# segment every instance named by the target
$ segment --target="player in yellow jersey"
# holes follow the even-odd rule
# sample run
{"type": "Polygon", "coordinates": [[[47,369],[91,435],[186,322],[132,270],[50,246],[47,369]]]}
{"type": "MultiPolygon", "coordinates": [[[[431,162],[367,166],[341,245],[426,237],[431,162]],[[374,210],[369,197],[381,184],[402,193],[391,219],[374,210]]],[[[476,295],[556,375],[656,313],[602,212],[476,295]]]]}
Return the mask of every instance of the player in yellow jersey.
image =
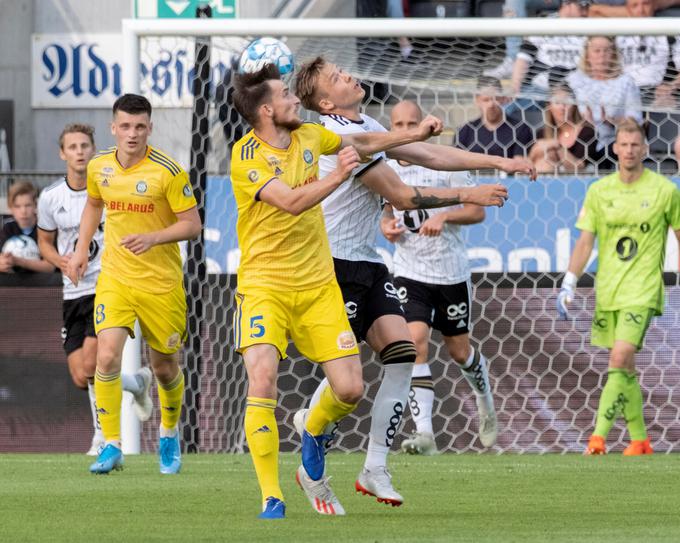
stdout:
{"type": "Polygon", "coordinates": [[[106,473],[122,467],[123,457],[120,444],[121,366],[122,351],[128,335],[132,335],[136,319],[150,348],[150,362],[157,381],[161,415],[159,455],[161,474],[176,474],[181,466],[178,424],[185,384],[178,353],[185,338],[186,320],[186,303],[178,241],[192,239],[200,235],[201,227],[196,201],[186,173],[175,161],[146,143],[152,130],[150,102],[142,96],[126,93],[113,104],[112,132],[117,146],[96,156],[88,164],[87,177],[88,196],[81,220],[78,243],[67,267],[67,276],[76,285],[88,267],[88,248],[101,219],[104,205],[107,209],[101,270],[95,292],[95,330],[97,334],[97,360],[95,383],[99,420],[107,444],[89,470],[94,473],[106,473]]]}
{"type": "MultiPolygon", "coordinates": [[[[339,136],[314,123],[302,123],[298,113],[300,102],[280,79],[277,68],[269,64],[259,72],[237,76],[234,98],[236,108],[253,128],[232,148],[231,179],[238,210],[237,233],[242,254],[238,275],[237,306],[234,321],[235,347],[243,356],[249,383],[244,425],[246,437],[262,493],[263,509],[260,518],[284,518],[285,508],[278,478],[278,430],[275,416],[278,362],[285,357],[289,338],[293,340],[300,352],[311,361],[321,363],[330,384],[310,411],[302,441],[302,464],[297,471],[297,479],[315,510],[322,514],[341,515],[344,511],[331,489],[325,474],[324,445],[329,437],[323,433],[324,427],[352,412],[363,393],[362,374],[356,341],[346,315],[341,293],[335,279],[329,244],[319,203],[343,183],[360,164],[359,158],[402,144],[425,139],[441,131],[441,121],[429,116],[416,128],[402,133],[366,133],[339,136]],[[338,166],[324,178],[318,179],[318,163],[320,155],[338,152],[338,166]]],[[[504,188],[499,185],[485,189],[488,202],[501,204],[506,195],[504,188]]],[[[448,194],[449,198],[460,197],[461,192],[448,194]]]]}

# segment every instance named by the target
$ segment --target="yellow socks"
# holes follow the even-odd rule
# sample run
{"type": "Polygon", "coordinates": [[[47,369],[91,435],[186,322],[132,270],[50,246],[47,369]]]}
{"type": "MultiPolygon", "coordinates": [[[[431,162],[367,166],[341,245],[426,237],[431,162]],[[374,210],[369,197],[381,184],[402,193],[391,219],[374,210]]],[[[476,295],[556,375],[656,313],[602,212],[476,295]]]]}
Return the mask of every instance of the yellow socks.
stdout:
{"type": "Polygon", "coordinates": [[[158,393],[161,410],[161,426],[168,430],[174,429],[180,418],[184,392],[184,376],[181,368],[176,376],[170,383],[166,384],[158,383],[158,393]]]}
{"type": "Polygon", "coordinates": [[[106,442],[117,442],[117,446],[120,447],[120,418],[122,394],[122,384],[120,372],[109,374],[102,374],[98,368],[95,373],[94,384],[98,418],[106,442]]]}
{"type": "Polygon", "coordinates": [[[350,404],[340,401],[335,395],[331,387],[328,384],[321,393],[319,402],[311,408],[306,424],[306,430],[313,436],[317,436],[323,434],[324,430],[329,423],[336,422],[352,412],[357,406],[357,404],[350,404]]]}
{"type": "Polygon", "coordinates": [[[278,467],[279,437],[278,428],[274,412],[276,405],[276,400],[263,398],[248,397],[247,402],[244,422],[246,438],[261,490],[263,503],[269,497],[274,497],[283,500],[283,495],[279,485],[278,467]]]}

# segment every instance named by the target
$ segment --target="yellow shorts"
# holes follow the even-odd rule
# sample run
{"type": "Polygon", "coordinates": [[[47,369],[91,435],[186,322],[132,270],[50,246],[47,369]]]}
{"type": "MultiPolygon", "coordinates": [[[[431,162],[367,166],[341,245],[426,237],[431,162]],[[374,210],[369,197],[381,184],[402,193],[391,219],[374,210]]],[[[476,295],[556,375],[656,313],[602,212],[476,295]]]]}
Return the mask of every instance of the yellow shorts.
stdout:
{"type": "Polygon", "coordinates": [[[118,327],[127,328],[133,338],[135,320],[139,320],[142,334],[152,349],[162,353],[171,354],[180,349],[186,337],[186,300],[183,284],[179,284],[169,292],[161,294],[149,293],[123,284],[103,273],[98,278],[95,297],[95,331],[97,335],[101,330],[118,327]]]}
{"type": "Polygon", "coordinates": [[[236,350],[241,353],[248,347],[258,344],[270,344],[277,348],[281,358],[285,358],[289,339],[293,340],[300,353],[312,362],[324,362],[351,355],[358,354],[357,342],[348,321],[341,292],[336,280],[334,279],[321,287],[302,291],[287,292],[264,289],[251,289],[246,292],[237,292],[233,327],[236,350]]]}

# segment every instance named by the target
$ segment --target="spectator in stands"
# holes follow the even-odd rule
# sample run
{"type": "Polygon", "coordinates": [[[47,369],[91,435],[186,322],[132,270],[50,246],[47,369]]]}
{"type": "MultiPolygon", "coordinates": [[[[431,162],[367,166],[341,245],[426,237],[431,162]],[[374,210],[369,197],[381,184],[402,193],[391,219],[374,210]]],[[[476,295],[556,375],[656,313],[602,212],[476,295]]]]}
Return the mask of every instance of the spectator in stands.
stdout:
{"type": "MultiPolygon", "coordinates": [[[[650,104],[654,101],[657,87],[661,85],[666,74],[669,57],[669,50],[668,39],[664,36],[616,36],[616,43],[620,56],[623,72],[631,76],[640,90],[642,103],[650,104]]],[[[625,0],[625,17],[645,18],[654,16],[654,0],[625,0]]]]}
{"type": "Polygon", "coordinates": [[[537,140],[530,150],[530,158],[533,162],[537,172],[556,174],[562,173],[575,174],[590,170],[597,161],[601,158],[603,153],[597,151],[597,144],[594,127],[581,115],[576,105],[573,91],[564,80],[553,83],[550,89],[550,98],[545,110],[544,116],[545,122],[544,127],[537,134],[537,140]]]}
{"type": "MultiPolygon", "coordinates": [[[[499,66],[484,72],[484,74],[502,79],[512,77],[512,86],[515,93],[519,93],[523,86],[528,87],[527,91],[535,93],[547,93],[547,83],[539,75],[552,66],[561,65],[572,69],[576,67],[578,55],[581,49],[583,37],[548,37],[529,37],[523,43],[520,37],[506,37],[506,56],[499,66]]],[[[505,0],[504,17],[527,17],[527,6],[542,9],[559,9],[555,17],[586,17],[592,0],[527,0],[505,0]]]]}
{"type": "Polygon", "coordinates": [[[33,184],[27,181],[18,181],[9,188],[8,195],[8,204],[13,218],[5,223],[0,231],[0,273],[21,273],[38,272],[49,273],[54,271],[54,267],[40,256],[37,243],[37,190],[33,184]],[[7,243],[11,238],[22,236],[16,242],[7,243]],[[27,240],[26,237],[32,239],[33,243],[27,240]],[[11,244],[15,247],[10,249],[11,244]]]}
{"type": "Polygon", "coordinates": [[[527,124],[507,116],[502,105],[508,101],[507,97],[502,96],[503,89],[499,80],[488,76],[482,76],[478,79],[475,103],[481,113],[480,117],[463,125],[458,131],[454,139],[454,146],[465,150],[510,158],[517,156],[526,156],[534,139],[532,130],[527,124]]]}
{"type": "Polygon", "coordinates": [[[669,64],[669,68],[666,73],[665,81],[657,87],[655,94],[655,99],[654,106],[662,108],[676,108],[678,105],[678,97],[680,93],[680,36],[668,37],[671,52],[670,55],[671,62],[669,64]]]}
{"type": "MultiPolygon", "coordinates": [[[[591,6],[589,12],[589,17],[625,17],[630,16],[626,0],[600,0],[591,6]]],[[[680,5],[680,0],[652,0],[652,12],[654,13],[662,11],[666,9],[680,5]]]]}
{"type": "MultiPolygon", "coordinates": [[[[626,118],[633,118],[640,124],[642,120],[640,93],[632,77],[623,73],[618,51],[613,37],[594,36],[587,39],[578,69],[567,76],[566,81],[573,90],[582,115],[594,125],[598,142],[598,152],[610,147],[614,140],[616,127],[620,121],[626,118]]],[[[611,150],[606,156],[613,158],[611,150]]]]}

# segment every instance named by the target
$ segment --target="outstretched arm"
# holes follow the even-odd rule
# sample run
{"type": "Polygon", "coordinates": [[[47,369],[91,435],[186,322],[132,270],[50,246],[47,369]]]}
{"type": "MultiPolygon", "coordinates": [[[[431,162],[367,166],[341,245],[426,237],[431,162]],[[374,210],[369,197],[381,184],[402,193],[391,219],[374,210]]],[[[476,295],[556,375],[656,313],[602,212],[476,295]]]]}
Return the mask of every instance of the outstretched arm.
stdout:
{"type": "Polygon", "coordinates": [[[376,153],[390,149],[405,144],[423,141],[433,136],[437,136],[441,133],[443,126],[442,121],[433,116],[427,115],[416,128],[403,131],[375,132],[367,132],[348,134],[343,134],[341,147],[353,146],[361,157],[366,157],[371,156],[376,153]]]}
{"type": "Polygon", "coordinates": [[[523,173],[530,176],[533,181],[536,177],[536,172],[530,160],[523,158],[507,158],[479,153],[475,153],[448,146],[419,142],[392,148],[386,153],[389,157],[426,167],[431,169],[445,171],[456,171],[486,169],[497,169],[510,174],[517,173],[523,173]]]}
{"type": "Polygon", "coordinates": [[[507,198],[507,189],[499,184],[486,184],[473,187],[439,188],[413,187],[405,184],[391,167],[382,161],[358,176],[363,184],[374,192],[379,194],[395,207],[402,210],[409,209],[436,208],[465,203],[471,203],[486,206],[502,206],[507,198]]]}

